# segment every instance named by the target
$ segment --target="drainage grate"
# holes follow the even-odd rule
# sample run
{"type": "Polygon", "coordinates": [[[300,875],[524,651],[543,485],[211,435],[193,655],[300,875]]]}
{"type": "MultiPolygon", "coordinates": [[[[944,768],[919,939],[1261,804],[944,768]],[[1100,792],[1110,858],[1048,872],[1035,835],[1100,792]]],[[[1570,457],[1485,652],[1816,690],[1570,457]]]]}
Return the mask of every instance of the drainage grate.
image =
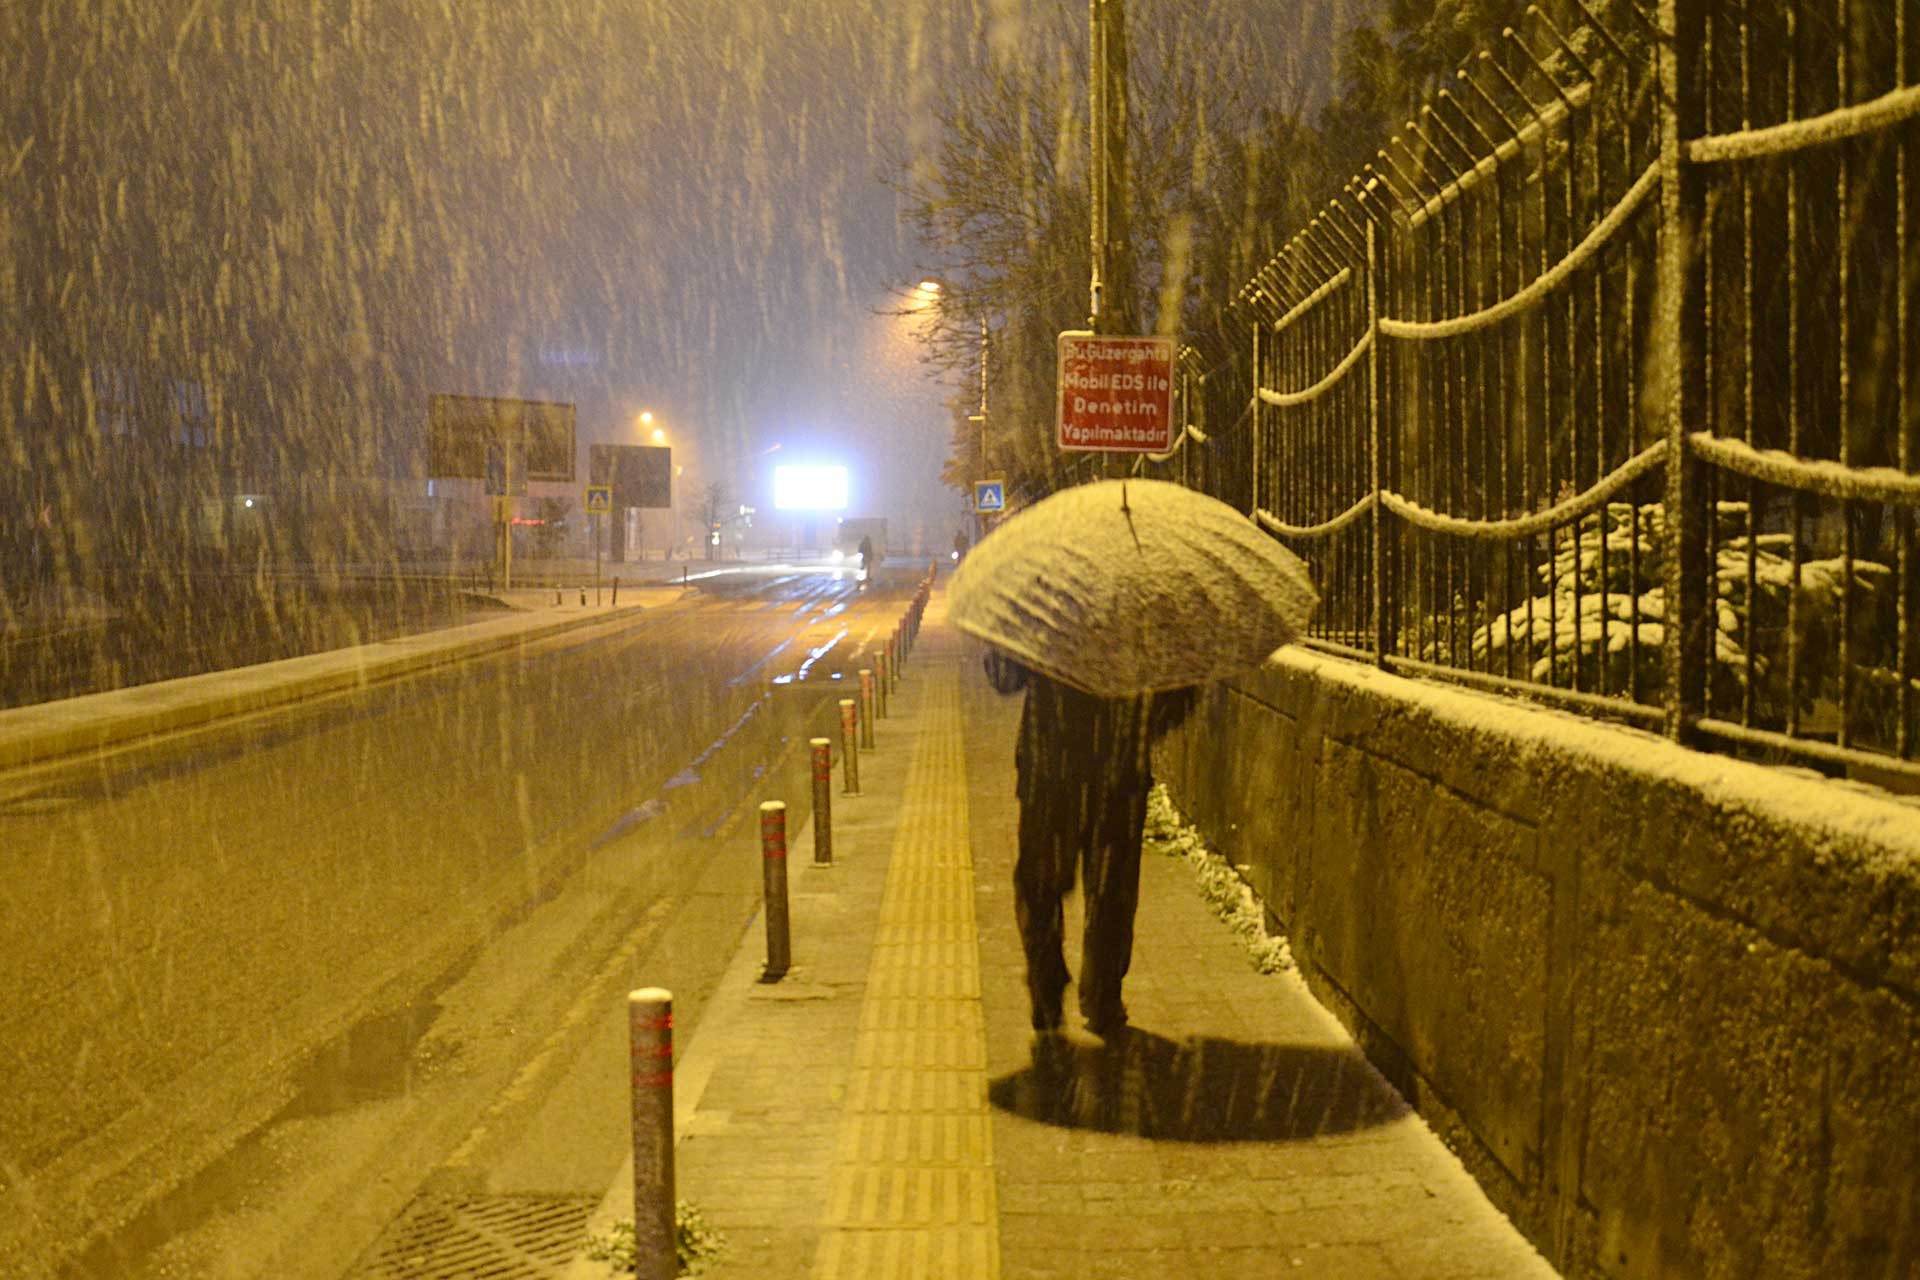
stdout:
{"type": "Polygon", "coordinates": [[[356,1272],[357,1280],[547,1280],[561,1274],[584,1245],[585,1226],[598,1201],[591,1197],[540,1195],[452,1195],[427,1193],[417,1197],[374,1248],[371,1259],[356,1272]]]}

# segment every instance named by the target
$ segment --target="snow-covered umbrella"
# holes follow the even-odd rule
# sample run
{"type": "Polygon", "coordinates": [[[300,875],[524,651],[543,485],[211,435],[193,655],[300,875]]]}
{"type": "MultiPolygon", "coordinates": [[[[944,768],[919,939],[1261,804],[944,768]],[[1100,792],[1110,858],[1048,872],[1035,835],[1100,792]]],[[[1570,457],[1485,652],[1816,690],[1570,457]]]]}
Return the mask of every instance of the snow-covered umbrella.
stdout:
{"type": "Polygon", "coordinates": [[[1226,503],[1173,483],[1137,479],[1094,482],[1057,493],[1015,515],[981,541],[957,571],[949,588],[949,620],[959,629],[1000,649],[1032,669],[1090,694],[1117,697],[1197,685],[1252,669],[1303,632],[1319,600],[1305,567],[1299,559],[1226,503]]]}

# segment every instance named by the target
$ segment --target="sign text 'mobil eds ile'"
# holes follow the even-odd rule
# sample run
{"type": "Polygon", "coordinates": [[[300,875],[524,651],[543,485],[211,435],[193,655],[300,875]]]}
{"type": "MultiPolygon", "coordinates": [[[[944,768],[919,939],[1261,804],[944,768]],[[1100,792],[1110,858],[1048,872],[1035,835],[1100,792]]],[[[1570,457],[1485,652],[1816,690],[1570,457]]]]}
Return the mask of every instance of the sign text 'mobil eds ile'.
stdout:
{"type": "Polygon", "coordinates": [[[1163,453],[1171,449],[1174,437],[1172,405],[1175,346],[1173,338],[1099,335],[1069,330],[1058,335],[1057,444],[1061,450],[1163,453]]]}

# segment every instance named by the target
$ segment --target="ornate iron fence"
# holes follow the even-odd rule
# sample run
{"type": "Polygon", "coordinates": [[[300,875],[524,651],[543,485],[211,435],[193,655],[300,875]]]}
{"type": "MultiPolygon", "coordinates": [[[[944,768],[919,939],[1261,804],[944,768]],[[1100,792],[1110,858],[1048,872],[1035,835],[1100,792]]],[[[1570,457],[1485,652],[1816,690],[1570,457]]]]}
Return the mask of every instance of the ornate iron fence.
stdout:
{"type": "Polygon", "coordinates": [[[1241,292],[1254,390],[1245,450],[1251,515],[1309,560],[1324,592],[1312,644],[1396,669],[1532,695],[1660,728],[1678,738],[1920,776],[1914,758],[1913,509],[1920,496],[1914,444],[1920,409],[1912,304],[1920,257],[1910,249],[1920,0],[1789,0],[1772,5],[1663,0],[1652,13],[1627,0],[1562,0],[1530,7],[1527,23],[1480,51],[1241,292]]]}

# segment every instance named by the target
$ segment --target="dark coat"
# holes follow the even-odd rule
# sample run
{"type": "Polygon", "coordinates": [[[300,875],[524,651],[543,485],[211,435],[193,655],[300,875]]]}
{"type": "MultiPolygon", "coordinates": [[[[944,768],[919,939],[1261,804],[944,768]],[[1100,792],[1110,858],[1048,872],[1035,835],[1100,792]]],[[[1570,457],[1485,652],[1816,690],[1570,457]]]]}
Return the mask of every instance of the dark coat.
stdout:
{"type": "Polygon", "coordinates": [[[1111,800],[1144,792],[1151,788],[1150,748],[1166,733],[1184,721],[1197,699],[1197,688],[1126,698],[1106,698],[1088,694],[1038,673],[991,649],[985,661],[989,680],[1000,693],[1027,692],[1016,750],[1018,795],[1023,805],[1061,806],[1077,816],[1105,808],[1111,800]]]}

